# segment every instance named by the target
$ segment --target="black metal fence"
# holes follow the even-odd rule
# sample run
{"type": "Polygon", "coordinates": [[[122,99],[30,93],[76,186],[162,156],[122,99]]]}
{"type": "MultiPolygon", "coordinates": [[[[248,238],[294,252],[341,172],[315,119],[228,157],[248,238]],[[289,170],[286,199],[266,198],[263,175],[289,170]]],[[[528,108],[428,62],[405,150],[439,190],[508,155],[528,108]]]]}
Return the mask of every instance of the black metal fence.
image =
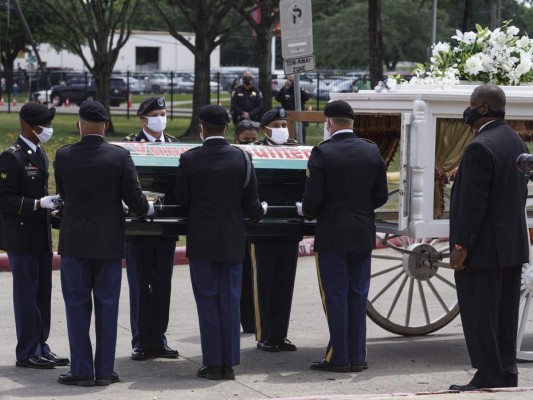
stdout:
{"type": "MultiPolygon", "coordinates": [[[[194,85],[194,75],[190,72],[129,72],[123,73],[113,73],[111,80],[111,110],[112,114],[134,115],[139,102],[146,96],[161,95],[165,97],[170,118],[191,116],[192,110],[192,96],[194,85]]],[[[45,77],[38,73],[31,74],[23,70],[14,71],[11,85],[6,85],[3,79],[0,94],[4,105],[0,104],[0,111],[11,111],[14,99],[19,102],[32,101],[55,105],[59,112],[75,112],[75,109],[68,109],[69,105],[80,104],[84,100],[94,98],[95,94],[94,81],[89,73],[70,69],[49,70],[45,77]]],[[[311,73],[300,74],[300,86],[312,96],[307,105],[319,111],[332,92],[355,92],[362,89],[370,89],[370,74],[366,71],[319,71],[311,73]]],[[[240,82],[242,71],[228,72],[217,72],[210,73],[211,101],[229,107],[231,92],[240,82]]],[[[285,82],[285,75],[277,70],[272,76],[272,90],[274,97],[285,82]]],[[[273,106],[278,103],[273,97],[273,106]]],[[[409,75],[403,72],[404,77],[409,78],[409,75]]],[[[386,73],[397,74],[398,72],[386,73]]]]}

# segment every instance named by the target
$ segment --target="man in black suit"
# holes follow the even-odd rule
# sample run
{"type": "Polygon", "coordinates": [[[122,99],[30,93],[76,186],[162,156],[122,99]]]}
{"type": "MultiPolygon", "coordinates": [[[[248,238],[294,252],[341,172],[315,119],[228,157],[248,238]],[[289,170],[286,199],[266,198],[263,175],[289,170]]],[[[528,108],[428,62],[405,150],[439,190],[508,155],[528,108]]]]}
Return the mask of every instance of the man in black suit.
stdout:
{"type": "Polygon", "coordinates": [[[205,140],[203,145],[190,150],[180,156],[175,192],[178,203],[188,208],[187,239],[187,255],[189,259],[192,284],[198,310],[203,360],[203,364],[196,376],[213,380],[235,378],[233,366],[240,364],[240,324],[239,307],[241,290],[245,235],[244,216],[254,221],[263,217],[264,210],[258,198],[255,172],[248,153],[229,144],[224,137],[229,121],[227,111],[219,105],[208,105],[201,109],[199,115],[200,136],[205,140]]]}
{"type": "Polygon", "coordinates": [[[477,371],[468,385],[451,385],[450,390],[468,391],[480,388],[505,387],[515,387],[518,383],[516,359],[516,344],[522,264],[528,262],[527,228],[524,213],[527,191],[525,175],[516,168],[517,157],[528,150],[521,138],[504,121],[506,98],[502,89],[493,85],[484,85],[476,88],[470,97],[470,105],[464,112],[464,120],[475,130],[475,136],[464,152],[452,189],[450,209],[450,245],[452,249],[450,264],[455,271],[455,279],[463,329],[471,363],[477,371]]]}
{"type": "MultiPolygon", "coordinates": [[[[130,321],[132,333],[132,352],[131,359],[136,360],[144,360],[150,357],[178,358],[178,351],[171,349],[167,344],[166,331],[168,326],[174,256],[176,247],[177,235],[162,236],[144,235],[126,235],[126,258],[130,303],[130,321]]],[[[122,141],[149,142],[179,142],[176,138],[164,133],[166,126],[166,111],[164,97],[149,97],[140,104],[137,114],[143,128],[137,135],[133,134],[126,137],[122,141]]],[[[170,199],[166,199],[170,203],[174,202],[170,199]]]]}
{"type": "Polygon", "coordinates": [[[13,298],[17,336],[16,355],[16,366],[42,369],[69,364],[69,359],[56,356],[47,344],[50,328],[52,273],[52,251],[50,225],[50,210],[56,209],[58,196],[48,196],[48,157],[39,144],[48,142],[53,132],[51,123],[55,115],[55,109],[32,103],[23,105],[19,113],[21,132],[17,142],[4,151],[0,156],[0,249],[7,251],[13,278],[13,298]]]}
{"type": "Polygon", "coordinates": [[[330,337],[324,360],[312,364],[310,368],[315,370],[339,372],[360,372],[367,368],[366,357],[366,309],[370,278],[371,252],[376,246],[374,210],[384,204],[388,198],[385,164],[376,145],[356,137],[353,131],[354,113],[350,105],[341,99],[328,103],[324,109],[331,138],[314,147],[308,162],[308,175],[302,204],[297,203],[297,208],[308,218],[317,218],[314,248],[318,255],[317,266],[322,299],[329,327],[330,337]]]}
{"type": "Polygon", "coordinates": [[[128,151],[120,147],[107,143],[104,137],[109,121],[105,108],[98,101],[86,101],[80,106],[77,127],[81,136],[80,142],[64,146],[57,150],[55,162],[55,178],[58,191],[64,201],[60,227],[59,250],[61,257],[61,281],[66,308],[68,333],[72,362],[70,372],[60,375],[58,381],[62,384],[84,386],[104,386],[118,381],[119,377],[113,370],[115,357],[118,309],[122,271],[121,260],[124,256],[125,228],[125,219],[122,206],[122,200],[133,213],[141,217],[153,213],[153,205],[147,201],[141,190],[134,164],[128,151]],[[96,351],[94,357],[89,333],[93,301],[95,306],[96,334],[96,351]]]}

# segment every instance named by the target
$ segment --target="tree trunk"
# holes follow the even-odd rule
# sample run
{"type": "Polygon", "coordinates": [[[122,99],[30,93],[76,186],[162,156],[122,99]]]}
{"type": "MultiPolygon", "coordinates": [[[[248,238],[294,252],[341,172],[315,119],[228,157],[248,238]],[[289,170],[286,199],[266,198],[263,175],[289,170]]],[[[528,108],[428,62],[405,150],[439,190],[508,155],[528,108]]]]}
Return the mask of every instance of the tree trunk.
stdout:
{"type": "Polygon", "coordinates": [[[381,0],[368,0],[369,24],[369,58],[371,82],[371,87],[377,85],[379,81],[383,79],[383,49],[381,25],[381,0]]]}
{"type": "Polygon", "coordinates": [[[204,106],[210,104],[210,57],[212,50],[209,45],[205,34],[203,38],[197,33],[196,40],[195,65],[195,77],[193,93],[193,112],[191,118],[190,124],[185,133],[180,137],[190,139],[198,139],[198,118],[199,110],[204,106]]]}
{"type": "Polygon", "coordinates": [[[466,32],[472,30],[472,22],[473,4],[474,0],[465,0],[465,4],[463,16],[463,21],[462,28],[463,32],[466,32]]]}
{"type": "Polygon", "coordinates": [[[100,65],[95,65],[95,68],[93,70],[93,76],[95,88],[95,100],[97,100],[103,104],[108,114],[109,118],[109,124],[108,133],[112,134],[115,133],[114,127],[111,116],[110,109],[110,95],[111,91],[110,82],[111,72],[108,68],[104,67],[100,67],[100,65]]]}
{"type": "Polygon", "coordinates": [[[258,62],[259,72],[259,88],[263,95],[263,113],[272,108],[272,72],[271,67],[272,63],[271,43],[273,35],[272,34],[272,29],[269,28],[257,33],[258,62]]]}

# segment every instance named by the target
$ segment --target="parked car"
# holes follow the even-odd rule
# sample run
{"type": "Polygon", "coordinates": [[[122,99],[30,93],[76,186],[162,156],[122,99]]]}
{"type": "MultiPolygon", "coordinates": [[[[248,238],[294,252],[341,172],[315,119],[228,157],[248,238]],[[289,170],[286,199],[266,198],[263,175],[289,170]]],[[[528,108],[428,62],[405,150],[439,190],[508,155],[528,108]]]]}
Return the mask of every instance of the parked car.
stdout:
{"type": "MultiPolygon", "coordinates": [[[[85,79],[85,77],[81,78],[77,77],[68,80],[65,85],[57,85],[52,88],[50,96],[52,102],[58,106],[63,105],[68,98],[71,104],[81,105],[82,101],[94,99],[96,91],[94,81],[92,78],[85,79]]],[[[118,106],[123,102],[127,102],[128,101],[126,84],[123,78],[111,78],[110,83],[111,88],[110,93],[110,106],[118,106]]]]}
{"type": "Polygon", "coordinates": [[[319,87],[320,90],[316,89],[313,93],[313,97],[318,99],[329,100],[330,98],[330,93],[347,93],[356,91],[357,86],[356,85],[357,79],[338,78],[328,83],[327,79],[322,81],[319,87]]]}
{"type": "MultiPolygon", "coordinates": [[[[175,85],[175,92],[180,93],[193,93],[194,87],[194,75],[189,75],[187,76],[179,76],[174,79],[175,85]]],[[[210,87],[210,92],[216,92],[219,86],[217,82],[213,81],[209,81],[210,87]]]]}
{"type": "Polygon", "coordinates": [[[50,98],[51,90],[49,89],[47,90],[41,90],[33,92],[31,96],[33,100],[33,101],[41,103],[48,103],[50,102],[50,98]]]}

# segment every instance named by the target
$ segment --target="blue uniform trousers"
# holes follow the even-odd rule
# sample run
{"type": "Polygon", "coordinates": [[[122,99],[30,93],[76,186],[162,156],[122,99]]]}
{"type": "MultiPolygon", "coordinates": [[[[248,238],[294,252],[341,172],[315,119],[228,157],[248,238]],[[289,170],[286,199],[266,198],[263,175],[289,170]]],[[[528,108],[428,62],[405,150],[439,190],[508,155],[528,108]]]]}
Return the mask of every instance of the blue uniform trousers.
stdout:
{"type": "Polygon", "coordinates": [[[71,357],[71,372],[73,376],[104,378],[112,376],[114,366],[117,334],[117,323],[120,291],[122,272],[120,259],[114,260],[91,259],[61,256],[61,279],[63,295],[66,307],[67,324],[71,357]],[[94,362],[91,340],[89,335],[93,302],[94,300],[96,343],[94,362]]]}
{"type": "Polygon", "coordinates": [[[198,312],[203,360],[203,364],[207,366],[233,366],[240,364],[240,299],[242,280],[242,261],[226,262],[209,261],[194,259],[190,259],[190,269],[192,285],[198,312]]]}
{"type": "Polygon", "coordinates": [[[252,244],[252,256],[256,330],[256,340],[261,341],[267,340],[280,341],[286,338],[288,331],[297,264],[298,259],[299,239],[294,239],[286,242],[277,242],[273,243],[259,242],[252,244]]]}
{"type": "Polygon", "coordinates": [[[126,251],[127,273],[129,287],[130,305],[130,321],[132,333],[132,348],[159,348],[168,344],[165,334],[168,326],[174,256],[176,247],[176,238],[158,237],[156,241],[149,238],[146,242],[142,241],[126,242],[126,251]]]}
{"type": "Polygon", "coordinates": [[[318,253],[317,269],[321,294],[330,334],[330,339],[326,352],[325,360],[336,365],[361,365],[366,359],[366,309],[370,280],[371,250],[362,252],[334,253],[318,253]]]}
{"type": "Polygon", "coordinates": [[[52,253],[47,253],[39,255],[27,254],[21,254],[9,252],[8,256],[13,277],[13,299],[17,339],[16,352],[16,358],[20,361],[26,360],[40,354],[49,353],[50,349],[46,343],[50,332],[52,272],[52,253]]]}

